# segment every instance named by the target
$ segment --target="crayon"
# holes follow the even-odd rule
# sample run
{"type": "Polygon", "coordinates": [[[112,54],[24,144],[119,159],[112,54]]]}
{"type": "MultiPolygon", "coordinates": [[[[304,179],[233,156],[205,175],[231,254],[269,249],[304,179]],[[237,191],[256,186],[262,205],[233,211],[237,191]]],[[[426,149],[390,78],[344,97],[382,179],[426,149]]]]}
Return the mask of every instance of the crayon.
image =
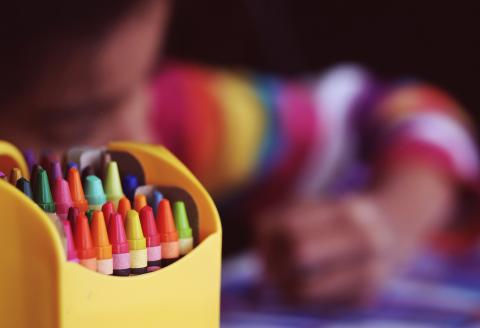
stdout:
{"type": "Polygon", "coordinates": [[[79,263],[79,261],[73,237],[73,233],[70,221],[66,220],[62,220],[62,225],[63,223],[66,238],[67,242],[66,252],[67,254],[67,260],[71,262],[79,263]]]}
{"type": "Polygon", "coordinates": [[[34,190],[34,200],[37,204],[40,207],[44,210],[50,219],[51,219],[60,235],[63,244],[66,250],[67,242],[63,225],[60,219],[56,214],[56,208],[53,199],[49,183],[48,176],[47,172],[43,169],[40,168],[36,174],[36,184],[34,190]]]}
{"type": "Polygon", "coordinates": [[[66,166],[66,174],[64,175],[68,175],[69,170],[72,168],[76,168],[78,171],[79,167],[78,169],[78,164],[74,162],[68,162],[66,166]]]}
{"type": "Polygon", "coordinates": [[[58,161],[53,161],[50,167],[49,176],[50,185],[53,190],[54,186],[54,185],[57,178],[63,178],[63,176],[60,162],[58,161]]]}
{"type": "Polygon", "coordinates": [[[88,208],[92,210],[101,210],[102,205],[106,202],[106,197],[103,189],[102,182],[99,178],[93,175],[91,175],[85,178],[85,195],[89,205],[88,208]]]}
{"type": "Polygon", "coordinates": [[[126,234],[123,222],[123,219],[119,213],[113,213],[110,218],[110,222],[108,228],[108,232],[109,240],[112,246],[113,272],[113,276],[129,276],[131,271],[130,266],[130,259],[129,244],[127,240],[126,234]]]}
{"type": "Polygon", "coordinates": [[[23,151],[23,155],[27,164],[29,172],[31,172],[33,168],[33,167],[36,163],[36,159],[35,154],[32,149],[27,149],[23,151]]]}
{"type": "Polygon", "coordinates": [[[75,232],[76,222],[78,216],[80,212],[78,208],[76,207],[70,207],[68,211],[67,219],[70,223],[71,228],[73,233],[75,232]]]}
{"type": "Polygon", "coordinates": [[[86,181],[86,179],[88,176],[95,175],[95,171],[93,167],[91,166],[86,166],[81,172],[82,181],[85,185],[86,181]]]}
{"type": "Polygon", "coordinates": [[[115,213],[115,210],[112,202],[111,201],[107,201],[102,207],[102,210],[104,217],[106,225],[107,227],[109,224],[110,217],[112,213],[115,213]]]}
{"type": "Polygon", "coordinates": [[[47,173],[45,170],[40,168],[36,174],[36,184],[34,190],[34,200],[45,212],[50,213],[55,213],[55,205],[52,196],[47,173]]]}
{"type": "Polygon", "coordinates": [[[91,229],[93,244],[95,248],[97,261],[97,272],[104,274],[111,275],[113,274],[113,270],[112,247],[108,238],[107,230],[105,221],[104,216],[102,211],[95,211],[92,218],[91,229]]]}
{"type": "Polygon", "coordinates": [[[164,198],[162,193],[157,190],[155,190],[153,191],[152,200],[152,207],[154,212],[154,216],[156,217],[159,203],[164,198]]]}
{"type": "Polygon", "coordinates": [[[0,179],[3,180],[7,180],[7,177],[3,171],[0,171],[0,179]]]}
{"type": "Polygon", "coordinates": [[[131,208],[131,204],[128,198],[124,197],[119,201],[119,205],[117,211],[121,216],[124,224],[125,226],[126,221],[126,217],[127,213],[131,208]]]}
{"type": "Polygon", "coordinates": [[[160,235],[162,256],[162,268],[174,262],[179,258],[180,254],[178,239],[178,235],[177,231],[175,227],[174,219],[172,213],[170,203],[167,199],[163,199],[159,204],[158,212],[156,219],[157,228],[160,235]]]}
{"type": "Polygon", "coordinates": [[[192,230],[189,224],[188,218],[184,202],[178,201],[173,204],[174,210],[174,215],[176,228],[178,232],[179,240],[179,245],[180,255],[183,256],[189,253],[193,248],[193,241],[192,230]]]}
{"type": "Polygon", "coordinates": [[[160,236],[157,229],[152,209],[149,205],[142,208],[140,213],[140,217],[143,233],[146,239],[148,265],[147,270],[149,272],[155,271],[161,268],[161,245],[160,236]]]}
{"type": "Polygon", "coordinates": [[[17,181],[21,178],[22,178],[22,174],[20,169],[18,168],[13,168],[11,171],[9,179],[9,181],[12,185],[16,186],[17,181]]]}
{"type": "Polygon", "coordinates": [[[143,207],[147,205],[147,200],[145,195],[143,194],[138,194],[135,196],[134,203],[134,209],[138,212],[140,212],[143,207]]]}
{"type": "Polygon", "coordinates": [[[94,248],[90,229],[87,217],[82,213],[80,213],[77,219],[75,232],[74,236],[76,249],[80,264],[88,269],[95,271],[97,270],[96,255],[95,248],[94,248]]]}
{"type": "Polygon", "coordinates": [[[68,170],[68,179],[71,196],[74,206],[78,208],[82,212],[86,212],[88,209],[88,203],[86,198],[84,192],[78,169],[73,167],[68,170]]]}
{"type": "Polygon", "coordinates": [[[25,195],[31,199],[33,199],[33,194],[30,183],[28,180],[22,177],[17,181],[16,186],[18,189],[22,191],[25,195]]]}
{"type": "Polygon", "coordinates": [[[135,191],[139,184],[138,179],[135,175],[132,175],[128,174],[123,177],[123,191],[126,197],[132,202],[134,201],[135,191]]]}
{"type": "Polygon", "coordinates": [[[148,260],[146,244],[146,240],[143,235],[142,228],[138,214],[136,210],[131,210],[127,212],[126,227],[126,231],[130,254],[131,274],[136,275],[147,273],[148,260]]]}
{"type": "Polygon", "coordinates": [[[104,189],[106,194],[107,200],[114,202],[114,207],[117,208],[119,200],[124,197],[118,167],[117,162],[113,161],[110,161],[107,166],[105,174],[104,189]]]}
{"type": "Polygon", "coordinates": [[[53,193],[55,204],[56,212],[59,217],[63,220],[67,219],[69,209],[73,206],[70,189],[67,181],[60,177],[55,180],[54,185],[53,193]]]}

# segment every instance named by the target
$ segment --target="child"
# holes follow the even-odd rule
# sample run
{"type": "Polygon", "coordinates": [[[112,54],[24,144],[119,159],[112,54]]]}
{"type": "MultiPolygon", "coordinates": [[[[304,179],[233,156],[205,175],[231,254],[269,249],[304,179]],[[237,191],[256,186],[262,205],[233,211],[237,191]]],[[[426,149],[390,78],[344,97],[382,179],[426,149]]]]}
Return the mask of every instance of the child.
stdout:
{"type": "Polygon", "coordinates": [[[13,30],[2,63],[2,83],[0,137],[23,147],[64,149],[74,144],[102,145],[113,139],[163,142],[193,169],[215,195],[246,192],[248,208],[259,208],[259,203],[271,206],[255,227],[259,250],[264,256],[268,274],[291,297],[300,301],[336,302],[363,299],[411,255],[426,236],[446,224],[456,206],[459,188],[468,185],[477,175],[478,163],[467,120],[458,105],[442,92],[423,84],[383,85],[362,70],[352,66],[335,68],[320,78],[288,82],[274,79],[253,79],[242,75],[175,65],[164,69],[149,88],[149,78],[154,69],[156,49],[162,44],[169,5],[167,0],[117,1],[102,0],[93,2],[42,3],[29,10],[11,10],[12,16],[3,22],[13,30]]]}

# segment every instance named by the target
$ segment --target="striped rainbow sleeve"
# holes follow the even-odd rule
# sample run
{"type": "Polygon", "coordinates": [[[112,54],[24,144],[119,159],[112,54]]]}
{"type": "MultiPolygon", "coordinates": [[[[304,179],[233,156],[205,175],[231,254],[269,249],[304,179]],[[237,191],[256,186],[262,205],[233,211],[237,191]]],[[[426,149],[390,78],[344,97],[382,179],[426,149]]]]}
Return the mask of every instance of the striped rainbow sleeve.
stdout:
{"type": "Polygon", "coordinates": [[[426,163],[438,167],[463,182],[471,183],[476,180],[479,172],[479,161],[473,135],[471,123],[462,108],[444,92],[431,86],[415,82],[394,87],[384,94],[375,107],[374,120],[380,131],[380,136],[377,136],[377,140],[382,140],[377,153],[380,165],[387,167],[413,161],[426,163]]]}

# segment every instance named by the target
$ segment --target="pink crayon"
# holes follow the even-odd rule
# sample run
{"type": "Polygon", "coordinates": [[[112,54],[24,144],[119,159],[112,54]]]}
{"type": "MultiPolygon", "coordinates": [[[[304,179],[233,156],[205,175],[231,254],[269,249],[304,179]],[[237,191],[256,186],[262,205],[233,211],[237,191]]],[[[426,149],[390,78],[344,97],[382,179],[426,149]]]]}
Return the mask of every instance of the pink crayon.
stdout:
{"type": "Polygon", "coordinates": [[[69,208],[73,206],[73,203],[71,197],[69,186],[67,181],[61,178],[57,178],[54,182],[53,194],[54,198],[56,212],[59,217],[63,220],[67,219],[69,208]]]}
{"type": "Polygon", "coordinates": [[[66,240],[67,242],[66,244],[67,260],[71,262],[79,263],[79,259],[77,253],[74,242],[73,235],[70,223],[68,220],[62,220],[63,225],[65,233],[66,240]]]}

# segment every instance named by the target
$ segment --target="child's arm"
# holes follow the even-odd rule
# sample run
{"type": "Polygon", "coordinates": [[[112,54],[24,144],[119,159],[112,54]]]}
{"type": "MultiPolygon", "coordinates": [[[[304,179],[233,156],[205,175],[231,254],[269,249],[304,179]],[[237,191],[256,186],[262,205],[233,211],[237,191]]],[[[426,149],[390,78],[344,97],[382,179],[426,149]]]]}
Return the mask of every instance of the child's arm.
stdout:
{"type": "Polygon", "coordinates": [[[452,111],[452,104],[441,97],[432,95],[432,89],[423,87],[428,99],[412,101],[412,92],[421,98],[422,88],[411,88],[410,92],[400,89],[387,95],[379,110],[381,114],[389,113],[390,123],[384,119],[376,122],[383,122],[382,128],[388,135],[380,139],[383,147],[376,147],[375,156],[377,160],[376,181],[371,189],[333,202],[298,203],[276,209],[266,214],[265,220],[259,222],[258,236],[259,249],[267,263],[267,271],[271,278],[295,299],[303,301],[334,302],[348,302],[362,300],[380,287],[387,277],[398,272],[401,264],[412,256],[421,243],[426,242],[426,237],[446,223],[455,208],[457,189],[475,178],[478,165],[473,142],[461,120],[459,112],[452,111]]]}

